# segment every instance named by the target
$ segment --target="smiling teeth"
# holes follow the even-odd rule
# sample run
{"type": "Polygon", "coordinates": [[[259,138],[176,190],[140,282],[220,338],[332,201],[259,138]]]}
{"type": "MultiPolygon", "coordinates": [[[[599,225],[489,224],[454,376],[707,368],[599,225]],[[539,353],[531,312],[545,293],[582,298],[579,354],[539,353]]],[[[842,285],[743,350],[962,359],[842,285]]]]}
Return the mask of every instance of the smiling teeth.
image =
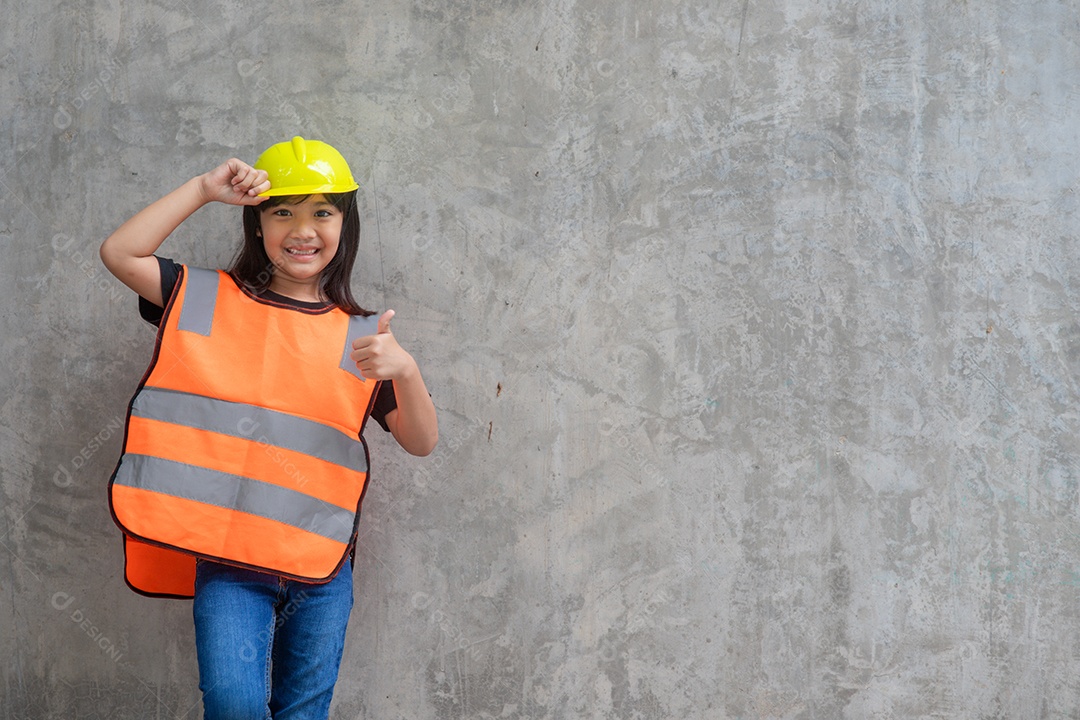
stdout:
{"type": "Polygon", "coordinates": [[[314,249],[310,250],[303,250],[289,249],[285,252],[296,255],[312,255],[318,252],[314,249]]]}

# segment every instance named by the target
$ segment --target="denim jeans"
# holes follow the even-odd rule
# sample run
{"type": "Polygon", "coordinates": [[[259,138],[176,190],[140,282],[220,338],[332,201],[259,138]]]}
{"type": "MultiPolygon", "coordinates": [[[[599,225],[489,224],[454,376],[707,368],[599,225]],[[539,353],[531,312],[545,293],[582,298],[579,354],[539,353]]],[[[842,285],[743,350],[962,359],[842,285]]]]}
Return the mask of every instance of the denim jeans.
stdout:
{"type": "Polygon", "coordinates": [[[353,602],[352,571],[348,561],[333,579],[321,585],[286,580],[275,575],[244,570],[213,562],[198,561],[194,605],[195,636],[205,720],[326,720],[341,660],[347,623],[353,602]]]}

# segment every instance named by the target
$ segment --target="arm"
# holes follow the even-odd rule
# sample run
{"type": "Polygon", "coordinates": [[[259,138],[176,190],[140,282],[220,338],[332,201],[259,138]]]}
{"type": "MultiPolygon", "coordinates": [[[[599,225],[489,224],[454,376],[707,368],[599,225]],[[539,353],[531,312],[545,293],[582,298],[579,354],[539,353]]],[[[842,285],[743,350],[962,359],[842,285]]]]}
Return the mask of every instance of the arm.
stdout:
{"type": "Polygon", "coordinates": [[[103,242],[99,252],[104,265],[118,279],[145,299],[162,306],[160,269],[154,254],[167,237],[185,220],[203,205],[215,200],[236,205],[257,205],[265,199],[256,196],[269,187],[266,171],[257,171],[239,160],[231,159],[214,170],[190,180],[180,187],[146,207],[122,225],[103,242]]]}
{"type": "Polygon", "coordinates": [[[438,432],[436,412],[416,362],[397,342],[390,330],[389,322],[395,311],[389,310],[380,317],[377,334],[357,339],[353,343],[353,351],[350,356],[365,378],[393,382],[397,408],[386,414],[386,422],[392,434],[402,448],[413,455],[424,456],[431,453],[438,441],[438,432]]]}

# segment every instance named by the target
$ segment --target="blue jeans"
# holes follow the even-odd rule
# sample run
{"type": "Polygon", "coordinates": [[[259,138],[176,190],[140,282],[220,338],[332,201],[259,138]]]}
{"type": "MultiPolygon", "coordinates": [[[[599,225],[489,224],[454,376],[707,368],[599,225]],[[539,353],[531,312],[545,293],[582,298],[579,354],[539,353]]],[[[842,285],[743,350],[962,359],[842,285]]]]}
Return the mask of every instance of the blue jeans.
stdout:
{"type": "Polygon", "coordinates": [[[322,585],[286,580],[275,575],[245,570],[207,561],[198,561],[194,605],[195,636],[205,720],[326,720],[342,656],[346,627],[353,602],[352,571],[348,560],[333,579],[322,585]]]}

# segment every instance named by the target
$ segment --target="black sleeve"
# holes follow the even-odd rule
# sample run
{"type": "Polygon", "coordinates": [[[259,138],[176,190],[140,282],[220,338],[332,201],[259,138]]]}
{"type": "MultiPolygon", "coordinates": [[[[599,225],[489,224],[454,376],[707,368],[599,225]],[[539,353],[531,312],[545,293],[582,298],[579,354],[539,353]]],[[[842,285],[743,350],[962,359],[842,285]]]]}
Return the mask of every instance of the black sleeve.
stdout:
{"type": "MultiPolygon", "coordinates": [[[[179,277],[181,266],[168,258],[157,257],[160,270],[162,295],[163,301],[167,303],[173,292],[179,277]]],[[[139,297],[139,310],[142,318],[153,325],[158,326],[164,313],[164,308],[160,307],[140,296],[139,297]]]]}
{"type": "Polygon", "coordinates": [[[386,422],[386,415],[391,411],[397,409],[396,398],[391,381],[385,381],[380,384],[373,407],[371,414],[371,418],[375,420],[385,431],[389,432],[389,428],[386,422]]]}

